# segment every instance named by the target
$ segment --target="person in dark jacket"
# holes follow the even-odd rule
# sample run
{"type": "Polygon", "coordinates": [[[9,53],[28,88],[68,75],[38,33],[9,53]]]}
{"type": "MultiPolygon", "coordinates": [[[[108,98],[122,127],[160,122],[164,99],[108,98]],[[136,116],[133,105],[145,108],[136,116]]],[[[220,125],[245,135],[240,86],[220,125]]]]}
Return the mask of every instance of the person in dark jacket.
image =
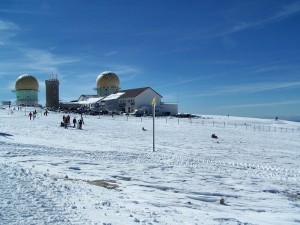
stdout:
{"type": "Polygon", "coordinates": [[[77,121],[75,117],[74,116],[73,123],[73,128],[77,127],[76,126],[77,121]]]}
{"type": "Polygon", "coordinates": [[[82,128],[83,121],[81,120],[79,120],[79,129],[83,129],[82,128]]]}

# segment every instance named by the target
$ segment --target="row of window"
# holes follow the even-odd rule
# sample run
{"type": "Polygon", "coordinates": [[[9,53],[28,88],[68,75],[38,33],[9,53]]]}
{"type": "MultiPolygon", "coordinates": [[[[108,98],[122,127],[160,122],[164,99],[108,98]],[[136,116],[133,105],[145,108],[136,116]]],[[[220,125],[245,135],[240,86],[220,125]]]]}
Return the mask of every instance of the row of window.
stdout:
{"type": "Polygon", "coordinates": [[[128,102],[126,103],[131,103],[131,104],[135,102],[134,99],[129,99],[127,100],[123,99],[122,99],[118,101],[120,102],[118,103],[122,104],[128,102]]]}

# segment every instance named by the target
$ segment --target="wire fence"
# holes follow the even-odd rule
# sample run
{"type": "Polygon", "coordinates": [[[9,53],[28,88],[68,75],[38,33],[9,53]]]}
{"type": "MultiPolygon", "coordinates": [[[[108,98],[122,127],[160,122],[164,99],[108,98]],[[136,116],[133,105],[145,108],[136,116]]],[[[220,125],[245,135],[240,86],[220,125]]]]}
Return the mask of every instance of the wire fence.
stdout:
{"type": "MultiPolygon", "coordinates": [[[[229,128],[242,129],[251,131],[266,132],[272,132],[291,133],[300,132],[300,122],[299,126],[293,125],[287,126],[283,126],[286,124],[281,124],[281,121],[276,121],[272,124],[258,124],[243,122],[237,123],[239,122],[225,121],[227,122],[221,121],[217,121],[212,119],[192,118],[187,118],[167,117],[157,117],[155,120],[160,123],[165,122],[166,124],[170,123],[175,124],[181,125],[180,124],[201,126],[221,128],[229,128]]],[[[152,120],[152,117],[142,117],[122,116],[115,116],[115,119],[123,119],[127,121],[134,121],[138,122],[138,121],[142,122],[146,120],[152,120]]]]}
{"type": "MultiPolygon", "coordinates": [[[[243,129],[245,130],[263,132],[270,132],[291,133],[300,132],[300,124],[292,124],[285,126],[286,125],[284,121],[276,121],[274,120],[273,124],[270,119],[270,124],[260,124],[250,123],[249,121],[243,122],[232,121],[229,119],[226,121],[215,120],[215,119],[210,117],[208,118],[182,118],[169,116],[167,117],[156,117],[155,120],[160,123],[186,125],[204,126],[208,127],[225,128],[243,129]]],[[[122,115],[87,115],[83,114],[83,118],[92,117],[104,118],[108,119],[110,118],[114,120],[123,120],[131,122],[143,122],[149,120],[153,120],[153,118],[149,116],[135,117],[136,116],[122,115]]],[[[1,110],[3,114],[10,115],[17,113],[23,113],[26,117],[31,110],[25,108],[21,110],[1,110]]],[[[36,114],[42,116],[45,110],[42,109],[38,109],[36,114]]],[[[50,114],[59,114],[63,115],[67,113],[59,112],[55,112],[51,111],[50,114]]],[[[77,114],[71,114],[72,117],[75,116],[77,117],[81,115],[77,114]]]]}

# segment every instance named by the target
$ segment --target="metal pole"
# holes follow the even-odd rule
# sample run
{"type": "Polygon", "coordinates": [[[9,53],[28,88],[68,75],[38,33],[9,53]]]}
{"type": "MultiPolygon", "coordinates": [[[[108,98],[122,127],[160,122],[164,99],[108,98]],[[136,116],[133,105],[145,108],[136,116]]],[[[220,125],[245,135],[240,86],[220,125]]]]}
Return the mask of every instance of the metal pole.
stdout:
{"type": "Polygon", "coordinates": [[[153,152],[155,152],[155,104],[153,104],[153,152]]]}

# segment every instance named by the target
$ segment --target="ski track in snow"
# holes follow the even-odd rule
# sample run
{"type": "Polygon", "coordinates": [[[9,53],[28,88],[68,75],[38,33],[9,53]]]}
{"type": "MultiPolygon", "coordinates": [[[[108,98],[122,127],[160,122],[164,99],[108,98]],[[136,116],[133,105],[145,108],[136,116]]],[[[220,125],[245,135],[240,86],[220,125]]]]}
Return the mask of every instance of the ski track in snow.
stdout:
{"type": "Polygon", "coordinates": [[[33,173],[29,170],[7,164],[0,164],[0,178],[1,176],[0,188],[1,192],[0,217],[1,224],[23,225],[34,224],[73,224],[84,223],[77,218],[73,218],[71,210],[72,210],[72,206],[67,204],[62,204],[61,198],[65,197],[61,194],[72,190],[66,185],[62,185],[56,184],[56,180],[46,176],[48,175],[41,176],[33,173]]]}
{"type": "MultiPolygon", "coordinates": [[[[53,121],[62,115],[56,114],[47,118],[41,117],[32,122],[22,117],[4,116],[0,119],[15,119],[24,125],[20,127],[14,123],[8,124],[2,123],[0,139],[0,201],[0,224],[94,224],[108,225],[125,224],[294,224],[299,223],[300,206],[299,201],[300,197],[299,188],[300,179],[299,154],[295,151],[299,146],[297,127],[293,125],[293,133],[281,133],[229,128],[218,126],[212,127],[202,122],[176,124],[176,120],[170,120],[168,124],[158,119],[158,152],[149,153],[150,132],[140,133],[141,123],[136,120],[128,122],[121,117],[104,117],[100,120],[95,117],[85,118],[84,130],[68,129],[53,126],[53,121]],[[88,181],[110,182],[115,189],[108,189],[89,184],[88,181]],[[205,138],[215,131],[221,137],[217,140],[205,138]],[[220,198],[225,198],[226,205],[219,205],[220,198]],[[32,130],[39,131],[41,135],[30,134],[32,130]],[[125,132],[127,125],[133,133],[129,134],[125,132]],[[106,126],[107,129],[102,129],[97,126],[106,126]],[[88,126],[92,122],[99,125],[88,126]]],[[[271,122],[263,121],[261,126],[272,126],[271,122]]],[[[237,119],[231,125],[244,124],[237,119]]],[[[144,119],[143,124],[149,125],[152,121],[144,119]]]]}
{"type": "Polygon", "coordinates": [[[173,155],[169,155],[158,153],[154,155],[148,154],[143,154],[115,151],[105,151],[97,152],[93,151],[75,150],[66,149],[35,145],[24,145],[0,142],[3,150],[9,149],[3,156],[5,158],[20,158],[21,162],[26,162],[26,158],[30,161],[37,161],[36,163],[41,163],[43,162],[38,162],[38,158],[49,157],[62,158],[67,157],[66,160],[71,160],[80,165],[85,165],[83,164],[91,165],[93,161],[96,164],[107,162],[112,163],[114,162],[128,164],[144,164],[150,167],[171,168],[174,166],[184,167],[198,169],[207,169],[224,173],[240,175],[252,177],[263,178],[278,180],[291,181],[300,182],[300,170],[292,169],[287,169],[283,167],[263,165],[252,163],[247,163],[241,162],[216,160],[213,158],[201,158],[201,159],[193,157],[177,157],[173,155]]]}

